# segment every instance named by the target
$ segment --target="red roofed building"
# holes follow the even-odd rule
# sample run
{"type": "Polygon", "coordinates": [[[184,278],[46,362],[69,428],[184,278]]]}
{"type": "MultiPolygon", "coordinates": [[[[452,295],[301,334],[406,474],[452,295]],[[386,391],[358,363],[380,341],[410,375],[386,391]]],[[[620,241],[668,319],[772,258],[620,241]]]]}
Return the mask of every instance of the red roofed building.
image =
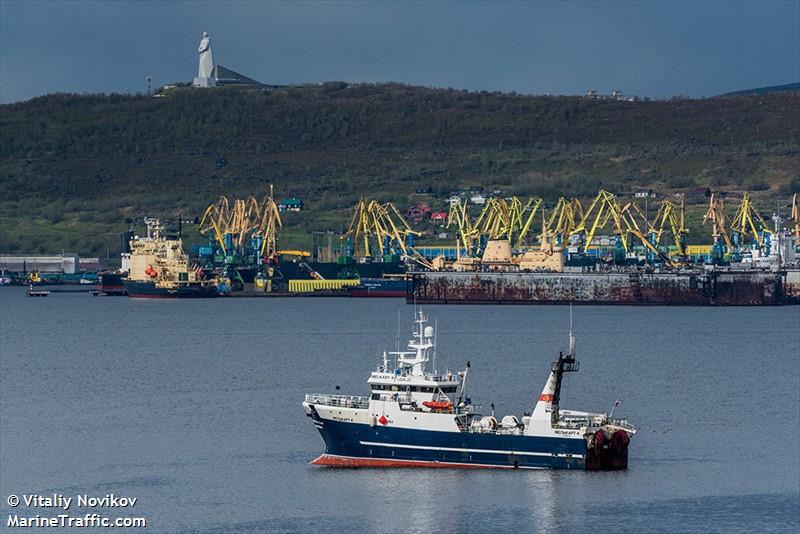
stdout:
{"type": "Polygon", "coordinates": [[[444,211],[440,211],[438,212],[432,212],[430,216],[430,221],[435,224],[443,225],[447,223],[448,213],[444,211]]]}

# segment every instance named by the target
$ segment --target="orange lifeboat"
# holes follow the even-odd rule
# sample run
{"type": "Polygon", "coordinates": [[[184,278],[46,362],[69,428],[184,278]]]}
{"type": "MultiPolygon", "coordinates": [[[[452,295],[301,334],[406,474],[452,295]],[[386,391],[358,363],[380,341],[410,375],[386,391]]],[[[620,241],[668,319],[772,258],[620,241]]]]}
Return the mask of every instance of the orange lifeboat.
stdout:
{"type": "Polygon", "coordinates": [[[445,401],[423,401],[423,406],[427,407],[435,411],[444,411],[448,412],[452,410],[452,403],[445,401]]]}

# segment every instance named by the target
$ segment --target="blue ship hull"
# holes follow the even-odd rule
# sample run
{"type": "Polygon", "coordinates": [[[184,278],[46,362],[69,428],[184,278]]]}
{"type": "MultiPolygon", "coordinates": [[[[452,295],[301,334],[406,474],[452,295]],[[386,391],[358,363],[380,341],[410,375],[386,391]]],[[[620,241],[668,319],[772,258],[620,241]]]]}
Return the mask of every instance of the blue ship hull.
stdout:
{"type": "Polygon", "coordinates": [[[128,296],[135,298],[213,298],[218,296],[218,292],[217,287],[213,285],[191,284],[180,286],[174,289],[169,289],[156,286],[154,282],[142,282],[123,279],[123,283],[128,296]]]}
{"type": "Polygon", "coordinates": [[[429,431],[366,425],[321,419],[311,415],[326,444],[326,452],[312,463],[320,465],[351,467],[369,466],[376,467],[477,467],[548,469],[585,469],[586,443],[582,438],[578,439],[454,432],[429,431]]]}
{"type": "Polygon", "coordinates": [[[407,281],[404,279],[378,278],[361,278],[361,283],[351,288],[351,295],[355,297],[406,297],[407,293],[407,281]]]}

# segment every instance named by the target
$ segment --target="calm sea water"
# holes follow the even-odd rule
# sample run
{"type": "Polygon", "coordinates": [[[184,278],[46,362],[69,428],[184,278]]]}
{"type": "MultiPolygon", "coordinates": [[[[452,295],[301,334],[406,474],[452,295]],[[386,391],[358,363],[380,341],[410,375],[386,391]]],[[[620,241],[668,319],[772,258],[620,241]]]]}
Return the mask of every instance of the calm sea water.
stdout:
{"type": "MultiPolygon", "coordinates": [[[[10,494],[125,495],[139,498],[133,512],[103,514],[147,517],[149,532],[290,532],[683,531],[708,532],[796,531],[800,526],[800,307],[748,308],[575,307],[574,313],[581,372],[567,376],[563,407],[607,412],[615,399],[623,400],[617,411],[641,428],[631,443],[629,470],[617,473],[442,470],[331,470],[307,465],[323,448],[322,440],[300,406],[305,392],[366,393],[365,379],[378,362],[382,350],[394,348],[398,316],[402,317],[402,339],[406,341],[412,308],[395,299],[236,299],[157,301],[61,294],[42,299],[26,298],[21,288],[0,289],[0,488],[3,526],[11,510],[5,501],[10,494]]],[[[426,311],[439,322],[440,367],[462,368],[468,358],[472,363],[472,399],[496,406],[499,415],[529,411],[544,382],[553,356],[566,345],[569,308],[560,306],[429,306],[426,311]]]]}

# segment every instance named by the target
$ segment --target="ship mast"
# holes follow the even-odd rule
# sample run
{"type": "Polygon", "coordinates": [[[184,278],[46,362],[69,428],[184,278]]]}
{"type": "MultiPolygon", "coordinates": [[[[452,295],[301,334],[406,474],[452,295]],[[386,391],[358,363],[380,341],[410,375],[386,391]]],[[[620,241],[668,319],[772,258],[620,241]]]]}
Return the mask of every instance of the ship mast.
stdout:
{"type": "Polygon", "coordinates": [[[557,360],[552,363],[550,375],[534,407],[531,417],[532,424],[544,428],[557,425],[559,417],[559,405],[563,375],[566,372],[574,372],[579,370],[579,364],[575,358],[575,340],[572,325],[572,311],[570,306],[570,329],[568,353],[559,352],[557,360]]]}
{"type": "Polygon", "coordinates": [[[553,362],[550,376],[555,377],[551,403],[552,408],[551,415],[551,420],[554,425],[558,420],[559,405],[561,389],[564,372],[575,372],[579,370],[579,364],[575,357],[575,338],[573,334],[573,326],[572,303],[570,303],[570,323],[568,352],[566,355],[560,352],[557,361],[553,362]]]}
{"type": "Polygon", "coordinates": [[[397,356],[398,367],[410,367],[412,375],[423,376],[425,372],[424,364],[429,361],[429,350],[435,347],[434,335],[435,337],[434,327],[426,326],[427,318],[420,309],[417,314],[415,321],[418,326],[414,334],[414,339],[410,340],[408,344],[409,351],[398,351],[389,353],[397,356]]]}

